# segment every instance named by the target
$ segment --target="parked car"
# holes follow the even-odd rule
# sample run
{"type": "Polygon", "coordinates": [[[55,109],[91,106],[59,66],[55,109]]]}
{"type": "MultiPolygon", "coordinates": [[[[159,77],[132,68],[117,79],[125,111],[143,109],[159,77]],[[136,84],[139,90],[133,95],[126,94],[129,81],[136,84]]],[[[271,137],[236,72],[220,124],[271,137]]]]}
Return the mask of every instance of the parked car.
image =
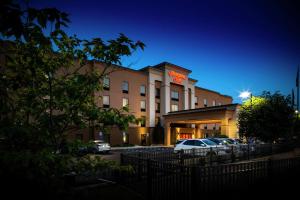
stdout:
{"type": "Polygon", "coordinates": [[[177,153],[182,150],[183,150],[186,152],[191,152],[187,150],[191,150],[195,149],[196,153],[200,155],[207,155],[211,153],[214,155],[218,155],[226,153],[225,152],[223,147],[220,148],[217,144],[210,140],[206,139],[187,139],[182,141],[175,145],[174,152],[177,153]]]}
{"type": "Polygon", "coordinates": [[[110,144],[100,140],[97,140],[93,141],[94,145],[91,149],[91,152],[94,153],[110,153],[108,152],[112,149],[111,148],[110,144]]]}
{"type": "Polygon", "coordinates": [[[100,153],[108,153],[111,149],[110,144],[100,140],[95,140],[92,142],[93,143],[86,146],[79,147],[77,154],[80,156],[87,155],[85,154],[91,153],[95,153],[93,154],[100,153]]]}

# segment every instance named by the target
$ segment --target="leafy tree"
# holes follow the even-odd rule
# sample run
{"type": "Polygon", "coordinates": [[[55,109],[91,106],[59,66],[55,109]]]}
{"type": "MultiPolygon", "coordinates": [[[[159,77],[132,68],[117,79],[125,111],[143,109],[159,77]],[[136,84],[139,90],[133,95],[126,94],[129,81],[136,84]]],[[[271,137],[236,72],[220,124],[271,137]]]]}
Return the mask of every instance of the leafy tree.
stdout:
{"type": "Polygon", "coordinates": [[[1,2],[0,13],[1,54],[2,58],[0,74],[1,115],[0,122],[0,134],[6,138],[10,148],[29,148],[36,151],[44,145],[52,146],[58,148],[64,134],[71,128],[84,127],[88,125],[96,126],[96,122],[102,123],[107,119],[114,119],[109,123],[115,123],[125,130],[129,123],[135,121],[134,116],[124,113],[129,110],[123,110],[122,114],[114,109],[103,110],[95,104],[95,93],[102,89],[102,80],[107,74],[112,72],[112,65],[119,64],[122,57],[131,55],[134,51],[145,48],[141,41],[134,42],[122,34],[116,39],[105,42],[100,37],[89,40],[80,40],[76,35],[68,36],[63,29],[67,27],[69,23],[68,14],[53,8],[35,9],[28,6],[24,8],[13,1],[6,0],[1,2]],[[98,61],[105,65],[103,70],[95,70],[95,65],[98,61]]]}
{"type": "Polygon", "coordinates": [[[290,138],[292,132],[292,128],[294,119],[294,111],[291,102],[290,96],[284,96],[277,92],[273,94],[269,92],[264,92],[259,96],[254,96],[243,103],[239,112],[238,125],[239,123],[239,132],[241,136],[245,136],[247,138],[251,137],[255,137],[264,141],[272,142],[277,139],[281,137],[290,138]]]}

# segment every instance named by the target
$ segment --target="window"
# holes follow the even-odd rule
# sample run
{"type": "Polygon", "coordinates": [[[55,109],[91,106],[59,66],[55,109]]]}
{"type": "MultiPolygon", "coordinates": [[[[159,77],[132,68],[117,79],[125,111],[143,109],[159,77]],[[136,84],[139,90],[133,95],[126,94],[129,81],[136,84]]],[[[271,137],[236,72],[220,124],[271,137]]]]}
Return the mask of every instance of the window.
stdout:
{"type": "Polygon", "coordinates": [[[144,112],[146,111],[146,101],[143,100],[141,101],[140,102],[141,111],[144,112]]]}
{"type": "Polygon", "coordinates": [[[81,133],[77,133],[75,137],[76,137],[77,140],[79,140],[83,141],[83,134],[81,133]]]}
{"type": "Polygon", "coordinates": [[[155,105],[155,107],[156,113],[160,113],[160,103],[157,102],[155,105]]]}
{"type": "Polygon", "coordinates": [[[160,88],[155,88],[155,97],[159,99],[160,97],[160,88]]]}
{"type": "Polygon", "coordinates": [[[122,89],[123,93],[128,93],[128,82],[127,81],[123,81],[122,84],[122,89]]]}
{"type": "Polygon", "coordinates": [[[141,85],[140,88],[140,94],[141,96],[145,96],[146,92],[146,88],[145,85],[141,85]]]}
{"type": "Polygon", "coordinates": [[[155,125],[158,125],[160,122],[160,117],[155,117],[155,125]]]}
{"type": "Polygon", "coordinates": [[[204,129],[207,129],[207,125],[204,125],[204,129]]]}
{"type": "Polygon", "coordinates": [[[204,99],[203,104],[204,102],[204,107],[207,107],[207,99],[204,99]]]}
{"type": "Polygon", "coordinates": [[[189,145],[194,146],[195,144],[195,140],[188,140],[183,143],[185,145],[189,145]]]}
{"type": "Polygon", "coordinates": [[[103,107],[105,108],[109,108],[110,106],[109,96],[103,96],[103,107]]]}
{"type": "Polygon", "coordinates": [[[216,130],[216,123],[213,127],[213,130],[216,130]]]}
{"type": "Polygon", "coordinates": [[[217,104],[220,106],[223,104],[220,102],[217,104]]]}
{"type": "Polygon", "coordinates": [[[103,82],[103,89],[105,90],[109,90],[110,88],[110,79],[108,77],[104,77],[103,82]]]}
{"type": "Polygon", "coordinates": [[[195,96],[194,98],[195,104],[196,105],[198,105],[198,97],[195,96]]]}
{"type": "Polygon", "coordinates": [[[194,145],[197,146],[206,146],[202,141],[196,140],[195,139],[194,145]]]}
{"type": "Polygon", "coordinates": [[[128,107],[129,103],[129,102],[128,98],[123,98],[122,103],[123,108],[124,107],[128,107]]]}
{"type": "Polygon", "coordinates": [[[146,125],[146,117],[145,116],[141,116],[140,126],[143,127],[147,126],[146,125]]]}
{"type": "Polygon", "coordinates": [[[175,101],[178,101],[179,99],[179,93],[176,91],[171,91],[171,99],[175,101]]]}
{"type": "Polygon", "coordinates": [[[212,106],[216,106],[216,101],[214,100],[213,99],[212,106]]]}
{"type": "Polygon", "coordinates": [[[178,105],[176,104],[172,104],[171,107],[171,111],[178,111],[178,105]]]}

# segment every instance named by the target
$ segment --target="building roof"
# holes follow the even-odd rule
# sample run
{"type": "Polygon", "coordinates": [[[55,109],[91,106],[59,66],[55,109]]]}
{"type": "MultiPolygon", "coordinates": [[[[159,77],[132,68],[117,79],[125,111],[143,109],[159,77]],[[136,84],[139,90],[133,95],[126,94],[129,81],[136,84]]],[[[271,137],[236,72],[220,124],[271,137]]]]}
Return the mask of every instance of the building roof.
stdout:
{"type": "Polygon", "coordinates": [[[185,110],[169,112],[168,114],[164,115],[165,116],[181,114],[192,113],[203,112],[212,111],[229,110],[236,110],[236,107],[240,105],[241,104],[234,103],[236,104],[227,104],[218,106],[214,106],[199,108],[185,110]]]}
{"type": "Polygon", "coordinates": [[[232,97],[231,96],[222,94],[216,91],[205,88],[199,87],[200,86],[196,86],[194,87],[202,90],[204,90],[215,93],[222,96],[228,97],[232,99],[232,97]]]}
{"type": "Polygon", "coordinates": [[[171,66],[175,68],[179,68],[177,69],[185,71],[188,73],[191,73],[192,71],[188,69],[182,67],[168,62],[163,62],[158,64],[153,66],[155,68],[161,68],[166,66],[167,65],[171,66]]]}

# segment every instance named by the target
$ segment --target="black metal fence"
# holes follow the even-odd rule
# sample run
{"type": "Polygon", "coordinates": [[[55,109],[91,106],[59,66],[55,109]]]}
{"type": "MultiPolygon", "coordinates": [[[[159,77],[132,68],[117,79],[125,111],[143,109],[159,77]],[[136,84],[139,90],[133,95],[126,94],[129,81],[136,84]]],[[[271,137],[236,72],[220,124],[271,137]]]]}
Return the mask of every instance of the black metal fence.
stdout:
{"type": "Polygon", "coordinates": [[[243,160],[285,151],[291,148],[287,145],[247,145],[239,147],[241,149],[233,149],[236,147],[231,147],[231,151],[226,154],[222,153],[216,149],[202,150],[204,149],[194,150],[187,150],[174,153],[172,149],[164,148],[147,151],[146,150],[132,151],[121,154],[121,163],[125,165],[130,164],[134,169],[134,175],[125,177],[120,176],[120,182],[126,184],[149,199],[191,199],[197,197],[201,194],[208,194],[217,192],[240,191],[246,188],[253,188],[260,189],[260,186],[271,183],[273,184],[278,180],[283,180],[284,177],[299,175],[300,161],[300,157],[293,158],[289,159],[239,162],[240,163],[231,163],[239,160],[243,160]]]}

